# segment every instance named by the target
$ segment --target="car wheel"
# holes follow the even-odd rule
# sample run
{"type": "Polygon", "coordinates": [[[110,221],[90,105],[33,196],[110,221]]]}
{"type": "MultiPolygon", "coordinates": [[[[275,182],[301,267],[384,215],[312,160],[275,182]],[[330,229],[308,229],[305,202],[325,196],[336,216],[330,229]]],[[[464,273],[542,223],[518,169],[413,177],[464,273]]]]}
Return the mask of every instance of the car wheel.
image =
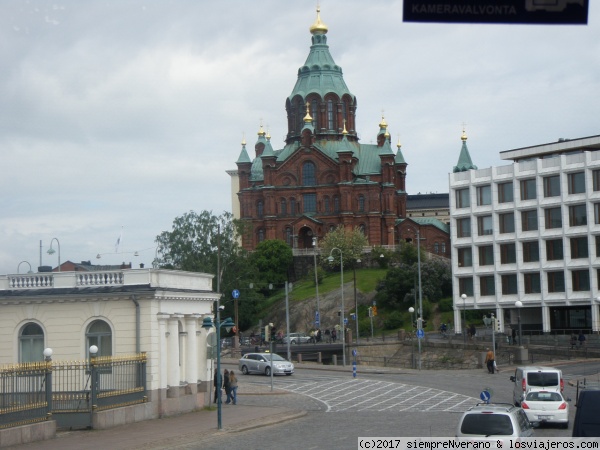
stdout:
{"type": "Polygon", "coordinates": [[[569,422],[565,422],[567,423],[562,424],[562,428],[567,429],[569,428],[569,422]]]}
{"type": "Polygon", "coordinates": [[[245,366],[242,366],[242,372],[244,375],[248,375],[249,373],[247,366],[243,365],[245,366]]]}
{"type": "Polygon", "coordinates": [[[265,374],[266,376],[270,376],[271,374],[271,368],[267,366],[265,370],[265,374]]]}
{"type": "Polygon", "coordinates": [[[293,339],[291,342],[292,345],[295,345],[296,343],[295,339],[294,341],[293,339]]]}

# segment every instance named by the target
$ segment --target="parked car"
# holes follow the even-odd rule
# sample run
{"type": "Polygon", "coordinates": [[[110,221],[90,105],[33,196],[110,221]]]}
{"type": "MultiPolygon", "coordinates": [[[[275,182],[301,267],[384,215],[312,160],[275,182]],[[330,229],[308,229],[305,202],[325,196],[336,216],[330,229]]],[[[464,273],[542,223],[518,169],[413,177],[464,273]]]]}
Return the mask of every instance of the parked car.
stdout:
{"type": "Polygon", "coordinates": [[[290,333],[290,334],[283,337],[283,343],[286,344],[288,343],[288,339],[292,345],[297,344],[302,344],[309,343],[313,341],[312,337],[307,335],[304,333],[290,333]]]}
{"type": "Polygon", "coordinates": [[[535,390],[555,391],[562,393],[564,390],[564,382],[561,371],[553,367],[537,366],[524,366],[515,368],[515,374],[509,378],[514,383],[513,388],[513,401],[516,406],[520,406],[522,401],[530,391],[535,390]]]}
{"type": "Polygon", "coordinates": [[[273,353],[246,353],[239,361],[239,370],[245,375],[252,373],[264,374],[270,377],[272,369],[274,375],[281,374],[292,375],[294,371],[294,366],[293,364],[277,354],[273,353]]]}
{"type": "Polygon", "coordinates": [[[525,412],[529,421],[533,422],[548,423],[556,423],[562,425],[563,428],[568,428],[569,422],[569,405],[560,392],[547,391],[544,390],[540,391],[530,391],[521,403],[521,407],[525,412]]]}
{"type": "Polygon", "coordinates": [[[581,390],[579,384],[577,391],[576,410],[573,427],[572,437],[600,437],[600,385],[592,387],[586,386],[581,390]]]}
{"type": "Polygon", "coordinates": [[[534,437],[534,433],[533,426],[538,424],[529,422],[524,410],[509,403],[485,404],[480,403],[465,412],[461,417],[457,426],[456,437],[462,440],[471,442],[474,438],[482,441],[487,440],[494,441],[503,438],[534,437]]]}

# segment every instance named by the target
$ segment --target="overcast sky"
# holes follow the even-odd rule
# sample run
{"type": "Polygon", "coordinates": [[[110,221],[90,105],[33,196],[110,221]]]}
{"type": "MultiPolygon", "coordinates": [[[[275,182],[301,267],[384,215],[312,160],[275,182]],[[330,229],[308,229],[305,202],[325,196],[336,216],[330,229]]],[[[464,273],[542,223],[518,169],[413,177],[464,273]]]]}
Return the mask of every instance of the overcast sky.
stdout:
{"type": "MultiPolygon", "coordinates": [[[[266,0],[148,0],[87,0],[83,1],[1,0],[0,5],[0,132],[2,200],[0,210],[0,274],[16,274],[20,261],[28,261],[35,271],[40,262],[40,240],[43,265],[57,266],[58,256],[46,254],[54,237],[60,242],[61,262],[91,260],[92,264],[152,263],[156,235],[171,228],[173,219],[191,210],[231,211],[229,169],[235,169],[245,132],[251,158],[261,119],[271,134],[274,148],[281,148],[287,130],[285,104],[312,44],[309,27],[315,20],[316,1],[266,0]],[[118,254],[113,253],[122,229],[122,239],[118,254]]],[[[470,154],[479,169],[505,163],[498,156],[500,151],[555,141],[600,134],[600,10],[592,3],[587,26],[416,24],[402,23],[402,0],[321,0],[321,19],[329,27],[328,42],[333,59],[342,67],[347,85],[358,101],[357,127],[362,143],[375,142],[383,110],[394,145],[400,137],[408,169],[406,182],[408,193],[448,192],[448,174],[459,158],[461,129],[465,122],[470,154]]],[[[26,263],[20,265],[21,274],[29,269],[26,263]]]]}

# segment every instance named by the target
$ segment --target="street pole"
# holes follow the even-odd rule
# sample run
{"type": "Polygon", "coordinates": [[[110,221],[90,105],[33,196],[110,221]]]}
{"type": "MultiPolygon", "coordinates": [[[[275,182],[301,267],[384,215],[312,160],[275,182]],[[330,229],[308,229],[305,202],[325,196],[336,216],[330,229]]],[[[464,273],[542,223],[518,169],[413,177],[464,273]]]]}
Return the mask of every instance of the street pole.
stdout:
{"type": "Polygon", "coordinates": [[[369,307],[369,312],[371,327],[371,334],[372,340],[374,337],[373,320],[373,316],[372,307],[369,307]]]}
{"type": "Polygon", "coordinates": [[[289,294],[288,281],[285,281],[285,294],[286,316],[286,325],[287,347],[287,361],[291,361],[290,337],[289,318],[289,294]]]}
{"type": "MultiPolygon", "coordinates": [[[[420,237],[420,232],[417,228],[417,234],[418,256],[418,274],[419,296],[419,312],[422,319],[417,321],[418,330],[422,330],[423,313],[422,294],[421,266],[420,237]]],[[[419,370],[421,370],[421,338],[418,338],[419,346],[419,370]]]]}
{"type": "Polygon", "coordinates": [[[341,278],[341,307],[340,320],[342,336],[343,365],[344,367],[346,364],[345,334],[344,317],[345,312],[344,297],[344,293],[343,270],[343,254],[341,249],[335,247],[331,249],[330,255],[328,259],[331,263],[333,260],[332,252],[336,249],[340,254],[341,278]]]}
{"type": "Polygon", "coordinates": [[[317,317],[316,324],[315,324],[317,328],[320,328],[320,304],[318,284],[319,284],[318,279],[317,265],[316,250],[317,238],[313,236],[313,249],[314,261],[315,281],[316,291],[317,313],[317,317]]]}
{"type": "MultiPolygon", "coordinates": [[[[355,314],[356,336],[356,344],[358,347],[359,341],[359,327],[358,306],[357,298],[356,279],[356,271],[355,264],[353,268],[354,276],[354,290],[355,310],[355,314]]],[[[359,263],[362,261],[358,258],[355,263],[359,263]]]]}
{"type": "Polygon", "coordinates": [[[463,300],[463,314],[462,312],[463,318],[463,323],[461,329],[462,327],[463,339],[464,345],[466,345],[466,318],[465,314],[466,306],[465,300],[466,302],[467,295],[463,293],[461,297],[463,300]]]}

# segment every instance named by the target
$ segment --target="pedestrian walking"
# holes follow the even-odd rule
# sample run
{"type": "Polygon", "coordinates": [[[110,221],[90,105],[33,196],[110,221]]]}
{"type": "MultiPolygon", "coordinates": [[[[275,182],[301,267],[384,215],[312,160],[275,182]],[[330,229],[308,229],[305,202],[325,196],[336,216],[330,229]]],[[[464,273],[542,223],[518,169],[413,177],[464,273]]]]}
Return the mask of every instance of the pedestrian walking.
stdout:
{"type": "Polygon", "coordinates": [[[583,332],[584,331],[580,331],[578,338],[579,343],[579,347],[582,348],[583,348],[585,344],[586,338],[583,332]]]}
{"type": "Polygon", "coordinates": [[[235,375],[233,370],[232,369],[229,373],[229,374],[230,395],[233,405],[237,405],[237,395],[238,381],[236,376],[235,375]]]}
{"type": "Polygon", "coordinates": [[[515,345],[516,345],[517,339],[517,332],[516,328],[513,327],[512,330],[512,344],[515,345]]]}
{"type": "Polygon", "coordinates": [[[337,332],[335,328],[331,331],[331,334],[332,342],[335,343],[337,338],[337,332]]]}
{"type": "Polygon", "coordinates": [[[570,339],[570,341],[571,349],[575,349],[577,345],[578,339],[578,338],[575,333],[572,333],[570,339]]]}
{"type": "Polygon", "coordinates": [[[320,329],[317,329],[316,337],[316,341],[319,343],[321,342],[322,334],[320,329]]]}
{"type": "Polygon", "coordinates": [[[222,380],[220,379],[220,375],[216,368],[214,371],[214,382],[213,380],[214,388],[214,403],[216,404],[218,401],[218,394],[219,392],[222,388],[222,380]]]}
{"type": "Polygon", "coordinates": [[[224,403],[229,404],[231,401],[231,394],[230,381],[229,372],[226,368],[224,371],[223,382],[223,386],[225,390],[226,396],[226,402],[224,403]]]}
{"type": "Polygon", "coordinates": [[[330,343],[331,341],[331,334],[329,329],[326,329],[324,335],[325,333],[325,339],[326,343],[330,343]]]}
{"type": "Polygon", "coordinates": [[[487,351],[485,361],[488,371],[490,374],[494,374],[495,366],[495,361],[494,352],[489,348],[487,348],[487,351]]]}

